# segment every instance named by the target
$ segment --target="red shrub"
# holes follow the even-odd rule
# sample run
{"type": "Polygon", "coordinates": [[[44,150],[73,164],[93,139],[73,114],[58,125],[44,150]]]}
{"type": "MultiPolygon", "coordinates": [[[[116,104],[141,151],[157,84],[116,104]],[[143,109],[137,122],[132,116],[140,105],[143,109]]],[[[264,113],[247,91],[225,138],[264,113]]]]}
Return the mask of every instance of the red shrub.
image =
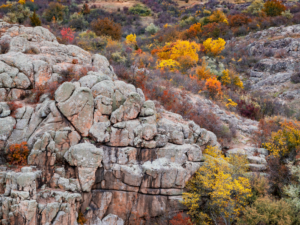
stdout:
{"type": "Polygon", "coordinates": [[[181,212],[179,213],[170,220],[170,225],[192,225],[192,223],[189,217],[185,215],[181,212]]]}
{"type": "Polygon", "coordinates": [[[8,162],[12,165],[26,165],[27,163],[27,158],[29,154],[29,150],[27,144],[27,142],[23,142],[20,144],[13,144],[9,146],[8,151],[7,158],[8,162]]]}
{"type": "Polygon", "coordinates": [[[73,41],[74,37],[74,31],[70,28],[63,28],[60,32],[62,36],[62,39],[67,41],[69,43],[73,41]]]}
{"type": "Polygon", "coordinates": [[[259,117],[259,108],[254,105],[250,103],[248,103],[244,100],[238,100],[237,103],[238,104],[237,108],[242,116],[252,119],[258,119],[259,117]]]}

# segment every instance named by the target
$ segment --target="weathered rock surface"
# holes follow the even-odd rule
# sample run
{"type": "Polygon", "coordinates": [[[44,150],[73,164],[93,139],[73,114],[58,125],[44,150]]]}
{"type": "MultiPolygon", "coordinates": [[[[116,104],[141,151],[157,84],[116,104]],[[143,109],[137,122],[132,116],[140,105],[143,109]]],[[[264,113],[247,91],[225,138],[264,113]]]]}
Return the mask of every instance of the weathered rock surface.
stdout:
{"type": "MultiPolygon", "coordinates": [[[[0,21],[0,29],[6,30],[1,35],[0,40],[8,40],[10,48],[6,54],[0,54],[0,158],[4,161],[8,145],[27,141],[30,152],[28,159],[28,167],[24,167],[20,170],[3,168],[0,172],[0,221],[4,224],[36,225],[41,224],[53,224],[58,225],[75,224],[80,209],[88,220],[86,224],[118,225],[125,224],[168,224],[173,215],[187,209],[179,202],[187,180],[201,167],[203,159],[202,151],[207,145],[219,146],[216,136],[211,132],[201,128],[192,121],[186,121],[179,115],[162,110],[158,113],[153,101],[145,99],[143,92],[134,86],[118,80],[106,58],[99,55],[93,55],[75,46],[58,44],[54,35],[44,28],[40,27],[33,28],[7,24],[0,21]],[[53,85],[53,82],[61,82],[69,69],[81,79],[70,79],[57,87],[53,94],[45,94],[40,97],[38,102],[30,104],[20,96],[30,96],[34,89],[53,85]],[[13,99],[21,105],[12,114],[6,102],[13,99]]],[[[251,163],[257,165],[263,161],[253,157],[251,163]]]]}

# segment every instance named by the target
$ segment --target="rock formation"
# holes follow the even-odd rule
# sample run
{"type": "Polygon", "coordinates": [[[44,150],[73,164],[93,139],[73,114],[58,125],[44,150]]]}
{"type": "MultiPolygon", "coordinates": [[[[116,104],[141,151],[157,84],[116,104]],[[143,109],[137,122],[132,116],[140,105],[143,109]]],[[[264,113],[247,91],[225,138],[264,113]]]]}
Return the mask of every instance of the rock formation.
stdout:
{"type": "Polygon", "coordinates": [[[41,224],[77,224],[78,211],[83,212],[89,225],[96,224],[118,225],[125,224],[167,224],[172,215],[185,209],[180,202],[185,183],[202,164],[202,150],[208,145],[214,146],[219,145],[215,134],[200,127],[192,121],[185,121],[181,116],[162,110],[158,112],[153,101],[146,100],[142,90],[119,80],[106,58],[100,55],[93,55],[76,46],[59,44],[53,34],[43,27],[27,27],[0,22],[0,41],[3,54],[0,55],[0,161],[2,165],[0,169],[0,221],[4,224],[34,225],[41,224]],[[27,166],[20,169],[4,166],[8,146],[26,141],[30,150],[27,166]],[[19,107],[11,112],[8,102],[18,103],[19,107]],[[46,90],[36,101],[28,100],[38,95],[37,90],[46,90]],[[46,93],[54,83],[59,84],[54,93],[46,93]],[[80,80],[71,79],[78,75],[80,80]]]}

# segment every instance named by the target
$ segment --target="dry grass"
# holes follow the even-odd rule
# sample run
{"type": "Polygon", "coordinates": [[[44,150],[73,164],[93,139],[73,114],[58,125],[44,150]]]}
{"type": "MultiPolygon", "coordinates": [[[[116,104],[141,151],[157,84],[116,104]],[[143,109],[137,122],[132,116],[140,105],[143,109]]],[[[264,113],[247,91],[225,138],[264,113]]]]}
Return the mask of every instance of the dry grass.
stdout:
{"type": "Polygon", "coordinates": [[[123,7],[127,7],[129,8],[138,3],[142,4],[141,3],[140,1],[118,1],[120,2],[114,1],[108,1],[98,0],[94,3],[90,2],[89,5],[97,5],[95,6],[100,7],[105,10],[110,12],[114,12],[118,10],[119,9],[123,10],[123,7]]]}

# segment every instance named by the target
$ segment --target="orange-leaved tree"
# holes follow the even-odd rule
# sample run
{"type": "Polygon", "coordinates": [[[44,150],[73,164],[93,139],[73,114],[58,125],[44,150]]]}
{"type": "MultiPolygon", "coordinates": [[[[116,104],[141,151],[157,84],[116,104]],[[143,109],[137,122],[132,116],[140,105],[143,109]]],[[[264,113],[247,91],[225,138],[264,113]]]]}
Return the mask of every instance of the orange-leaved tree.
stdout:
{"type": "Polygon", "coordinates": [[[191,25],[189,29],[186,32],[187,39],[188,38],[194,38],[196,37],[202,32],[201,27],[201,23],[197,23],[192,25],[191,25]]]}
{"type": "Polygon", "coordinates": [[[26,165],[27,163],[27,158],[29,154],[29,150],[27,144],[27,142],[23,142],[19,144],[14,144],[10,145],[7,151],[7,158],[9,163],[13,165],[26,165]]]}
{"type": "Polygon", "coordinates": [[[205,88],[209,93],[209,95],[213,98],[222,96],[223,93],[222,92],[221,82],[216,79],[216,77],[212,77],[208,79],[207,80],[205,84],[205,88]]]}

